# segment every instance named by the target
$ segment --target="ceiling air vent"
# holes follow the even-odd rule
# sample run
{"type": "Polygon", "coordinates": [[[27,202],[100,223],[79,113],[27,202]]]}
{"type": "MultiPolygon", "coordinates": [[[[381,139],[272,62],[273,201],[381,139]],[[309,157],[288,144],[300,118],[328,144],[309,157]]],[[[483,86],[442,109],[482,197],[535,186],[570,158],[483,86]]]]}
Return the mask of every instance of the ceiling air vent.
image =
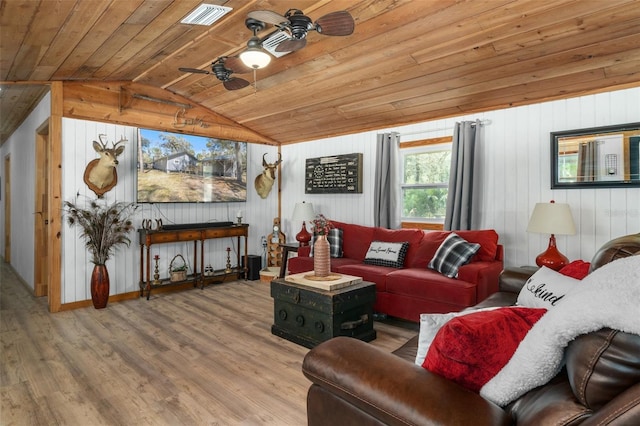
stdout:
{"type": "Polygon", "coordinates": [[[292,38],[287,32],[282,30],[278,30],[268,36],[263,40],[262,45],[263,48],[275,57],[280,57],[292,52],[278,52],[275,50],[279,44],[287,40],[291,40],[292,38]]]}
{"type": "Polygon", "coordinates": [[[229,7],[207,4],[201,4],[182,20],[181,23],[193,25],[210,25],[232,10],[233,9],[229,7]]]}

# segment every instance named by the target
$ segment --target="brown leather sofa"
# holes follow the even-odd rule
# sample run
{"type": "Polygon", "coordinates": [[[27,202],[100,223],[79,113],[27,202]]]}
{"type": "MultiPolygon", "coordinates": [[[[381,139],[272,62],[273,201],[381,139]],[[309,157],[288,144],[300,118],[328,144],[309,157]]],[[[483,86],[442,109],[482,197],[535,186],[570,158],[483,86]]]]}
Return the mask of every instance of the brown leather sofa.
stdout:
{"type": "MultiPolygon", "coordinates": [[[[414,364],[417,347],[417,335],[391,354],[358,340],[345,337],[337,337],[321,344],[309,352],[304,360],[302,368],[305,375],[312,382],[307,399],[308,425],[578,425],[640,425],[640,336],[609,329],[603,329],[597,332],[582,335],[570,343],[566,351],[566,367],[547,384],[534,389],[502,408],[486,400],[479,395],[414,364]]],[[[518,292],[533,270],[516,268],[503,272],[500,279],[500,290],[473,308],[514,305],[518,292]]],[[[640,233],[615,239],[604,245],[596,254],[591,263],[591,271],[617,258],[640,254],[640,233]]]]}

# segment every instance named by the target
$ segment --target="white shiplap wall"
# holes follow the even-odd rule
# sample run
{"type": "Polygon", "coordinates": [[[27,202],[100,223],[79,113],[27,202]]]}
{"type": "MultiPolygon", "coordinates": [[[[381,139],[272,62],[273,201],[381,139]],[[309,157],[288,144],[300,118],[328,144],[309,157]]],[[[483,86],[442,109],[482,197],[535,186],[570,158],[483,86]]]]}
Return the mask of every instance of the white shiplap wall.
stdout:
{"type": "MultiPolygon", "coordinates": [[[[535,258],[548,244],[548,235],[530,234],[525,231],[534,203],[552,200],[570,203],[578,231],[575,236],[557,236],[558,248],[571,259],[590,259],[601,245],[612,238],[640,231],[640,188],[550,190],[550,132],[640,121],[640,88],[624,90],[446,119],[382,130],[401,132],[403,141],[451,135],[454,122],[464,120],[490,120],[490,124],[484,126],[484,149],[480,166],[482,171],[479,228],[495,228],[505,249],[505,264],[509,266],[533,264],[535,258]]],[[[372,226],[373,183],[376,131],[285,146],[282,151],[288,167],[283,172],[283,221],[291,233],[290,219],[294,204],[303,200],[314,204],[315,210],[337,220],[372,226]],[[347,153],[362,152],[364,156],[363,195],[320,195],[304,193],[304,163],[306,158],[347,153]]],[[[294,236],[301,225],[295,224],[294,236]]]]}
{"type": "MultiPolygon", "coordinates": [[[[525,233],[529,216],[536,202],[553,199],[571,204],[578,230],[577,236],[558,236],[559,249],[571,259],[590,259],[599,246],[611,238],[640,231],[640,189],[604,189],[550,190],[549,132],[640,121],[640,87],[601,94],[427,122],[379,131],[397,131],[403,134],[402,141],[449,135],[456,120],[491,119],[491,124],[484,127],[485,147],[482,166],[480,227],[496,229],[506,249],[506,265],[531,264],[537,254],[546,248],[549,236],[525,233]]],[[[337,220],[372,225],[372,192],[376,131],[353,135],[283,146],[282,183],[282,226],[289,241],[293,241],[301,224],[291,224],[290,218],[296,201],[314,202],[315,210],[337,220]],[[363,195],[312,195],[304,193],[304,164],[307,157],[363,152],[363,195]]],[[[32,114],[0,148],[0,176],[4,176],[4,158],[10,154],[12,167],[12,266],[26,283],[33,287],[34,161],[35,131],[49,116],[51,98],[47,95],[32,114]]],[[[276,185],[266,200],[260,199],[253,188],[253,178],[262,171],[261,160],[265,152],[270,160],[276,157],[277,147],[249,144],[248,149],[248,196],[247,203],[143,205],[136,219],[138,225],[142,218],[162,218],[166,222],[186,223],[233,219],[237,210],[242,210],[245,221],[250,224],[249,254],[262,254],[260,237],[269,234],[273,218],[278,215],[276,185]]],[[[135,198],[135,128],[69,119],[63,119],[63,200],[74,200],[77,195],[95,197],[82,181],[86,164],[96,156],[90,144],[101,133],[107,134],[110,141],[126,136],[130,141],[118,167],[119,184],[104,196],[108,201],[118,200],[129,201],[135,198]]],[[[63,229],[63,304],[90,299],[89,280],[91,268],[85,248],[74,232],[64,224],[63,229]]],[[[132,235],[132,247],[120,249],[108,266],[112,280],[111,295],[138,290],[139,249],[136,235],[132,235]]],[[[216,267],[223,266],[229,239],[210,242],[207,261],[216,267]]],[[[192,247],[179,246],[158,246],[163,272],[175,253],[191,253],[192,247]]],[[[0,221],[0,238],[4,240],[4,221],[0,221]]],[[[4,213],[4,192],[3,188],[0,212],[4,213]]]]}
{"type": "MultiPolygon", "coordinates": [[[[122,135],[128,139],[125,151],[119,158],[118,173],[118,183],[115,188],[103,195],[108,204],[114,201],[135,201],[137,128],[133,127],[64,118],[63,123],[63,199],[84,202],[97,198],[84,182],[83,176],[87,163],[98,156],[92,148],[92,140],[98,140],[98,134],[105,134],[108,141],[119,140],[122,135]]],[[[248,169],[247,202],[235,203],[203,203],[141,204],[133,222],[138,228],[143,218],[162,219],[163,223],[190,223],[235,220],[238,210],[242,211],[244,223],[249,223],[249,254],[262,255],[260,236],[269,234],[273,219],[277,214],[277,190],[276,186],[264,201],[256,193],[253,186],[253,178],[262,171],[262,154],[267,153],[269,159],[276,158],[277,147],[248,144],[248,169]]],[[[62,304],[90,299],[89,280],[93,266],[76,228],[71,228],[65,223],[63,230],[62,304]]],[[[140,258],[137,234],[131,234],[131,247],[121,246],[107,264],[110,276],[110,295],[119,294],[138,290],[139,263],[140,258]]],[[[193,255],[193,242],[152,246],[152,255],[160,254],[159,270],[162,276],[166,276],[172,258],[179,253],[192,265],[193,255]]],[[[226,261],[226,247],[233,248],[232,263],[235,264],[235,254],[238,249],[236,239],[209,240],[205,245],[205,264],[209,263],[215,268],[224,268],[226,261]]],[[[244,248],[244,241],[241,240],[241,254],[244,248]]]]}
{"type": "Polygon", "coordinates": [[[2,179],[0,190],[1,197],[0,204],[0,252],[5,259],[5,235],[4,222],[6,194],[5,189],[5,160],[9,155],[12,190],[11,195],[11,265],[20,276],[22,280],[33,288],[34,272],[34,231],[36,215],[35,210],[35,144],[37,129],[47,122],[50,115],[51,96],[46,94],[29,116],[0,148],[0,175],[2,179]]]}

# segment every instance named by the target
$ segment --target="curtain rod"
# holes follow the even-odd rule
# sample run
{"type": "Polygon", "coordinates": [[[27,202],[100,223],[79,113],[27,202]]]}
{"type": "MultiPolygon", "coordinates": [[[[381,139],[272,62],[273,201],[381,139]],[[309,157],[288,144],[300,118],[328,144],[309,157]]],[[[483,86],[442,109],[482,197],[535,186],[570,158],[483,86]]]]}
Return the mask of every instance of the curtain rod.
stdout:
{"type": "MultiPolygon", "coordinates": [[[[400,133],[400,136],[405,136],[429,133],[441,131],[450,130],[454,128],[452,125],[451,127],[449,127],[434,129],[418,131],[406,133],[400,133]]],[[[491,120],[487,119],[483,120],[480,120],[480,125],[482,126],[491,124],[491,120]]],[[[475,122],[473,122],[471,126],[475,126],[475,122]]]]}

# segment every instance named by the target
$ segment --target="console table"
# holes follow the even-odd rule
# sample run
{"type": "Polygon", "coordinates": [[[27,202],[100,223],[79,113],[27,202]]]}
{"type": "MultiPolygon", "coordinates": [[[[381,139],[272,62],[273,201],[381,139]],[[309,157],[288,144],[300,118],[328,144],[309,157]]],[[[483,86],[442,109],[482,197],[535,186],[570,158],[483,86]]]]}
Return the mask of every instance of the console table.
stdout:
{"type": "Polygon", "coordinates": [[[246,273],[247,267],[241,267],[240,256],[240,237],[244,237],[244,265],[248,265],[248,224],[225,226],[213,226],[209,227],[188,228],[186,224],[184,229],[158,230],[138,229],[140,249],[140,276],[139,280],[140,292],[142,298],[146,289],[148,301],[150,297],[151,289],[168,285],[175,285],[193,282],[195,288],[199,282],[204,289],[205,283],[232,274],[246,273]],[[189,275],[182,281],[171,281],[167,278],[156,281],[152,280],[152,271],[150,250],[152,245],[157,244],[194,241],[193,274],[189,275]],[[237,237],[238,244],[237,261],[236,266],[229,272],[224,269],[214,271],[212,275],[204,276],[204,241],[210,239],[227,238],[237,237]],[[200,260],[198,263],[198,242],[200,242],[200,260]]]}

